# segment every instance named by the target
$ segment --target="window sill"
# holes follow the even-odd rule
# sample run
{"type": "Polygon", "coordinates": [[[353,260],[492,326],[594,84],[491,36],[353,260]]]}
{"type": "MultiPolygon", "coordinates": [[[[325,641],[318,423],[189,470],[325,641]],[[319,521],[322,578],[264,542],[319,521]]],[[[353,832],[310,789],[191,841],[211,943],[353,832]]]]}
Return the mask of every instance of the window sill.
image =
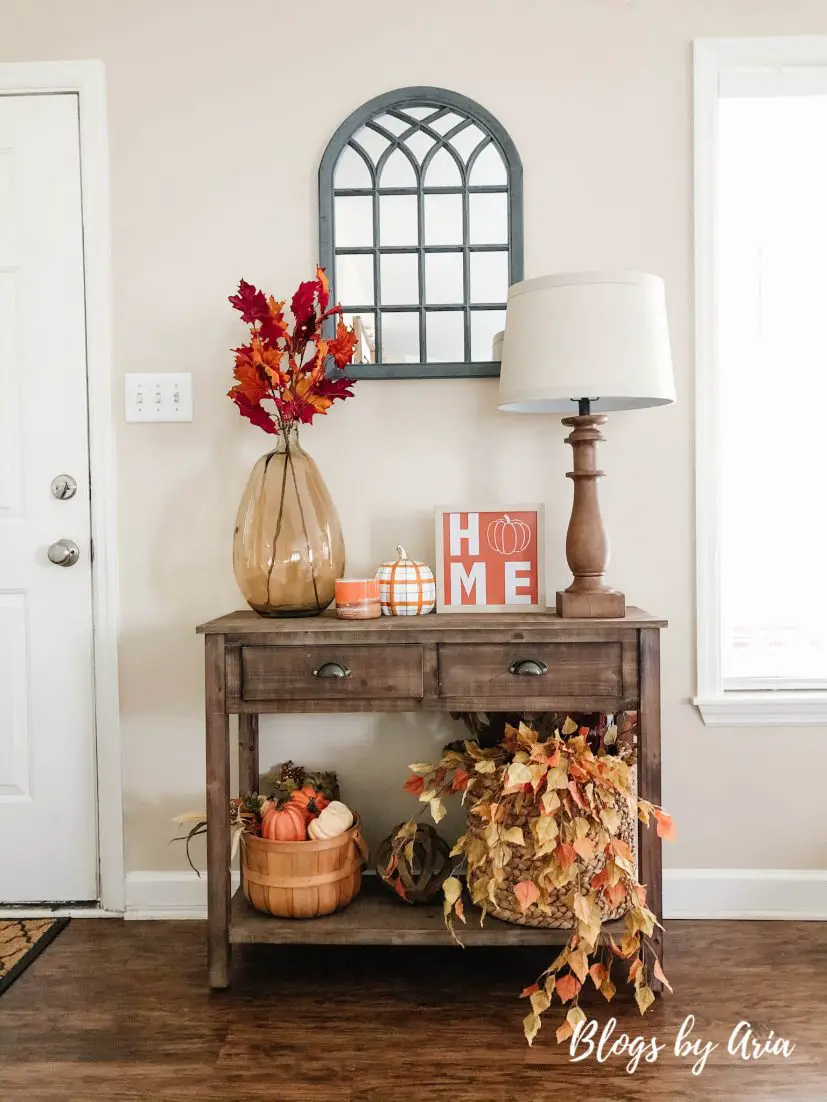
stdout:
{"type": "Polygon", "coordinates": [[[734,691],[712,695],[695,697],[693,702],[698,708],[706,726],[766,726],[827,725],[827,691],[769,691],[752,692],[734,691]]]}

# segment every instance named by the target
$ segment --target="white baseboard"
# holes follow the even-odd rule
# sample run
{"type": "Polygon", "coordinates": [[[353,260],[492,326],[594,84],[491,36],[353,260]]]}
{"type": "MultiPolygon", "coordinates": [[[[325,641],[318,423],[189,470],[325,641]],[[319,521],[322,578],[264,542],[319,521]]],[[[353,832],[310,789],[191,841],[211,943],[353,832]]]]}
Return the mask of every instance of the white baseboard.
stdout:
{"type": "MultiPolygon", "coordinates": [[[[717,869],[665,869],[664,874],[664,914],[667,919],[729,919],[806,920],[827,921],[827,870],[717,869]]],[[[199,878],[192,872],[132,871],[126,877],[126,919],[204,919],[206,915],[206,875],[199,878]]],[[[233,872],[233,891],[238,885],[238,874],[233,872]]]]}
{"type": "Polygon", "coordinates": [[[778,870],[774,869],[665,869],[664,874],[664,914],[666,918],[691,919],[827,920],[827,869],[778,870]]]}

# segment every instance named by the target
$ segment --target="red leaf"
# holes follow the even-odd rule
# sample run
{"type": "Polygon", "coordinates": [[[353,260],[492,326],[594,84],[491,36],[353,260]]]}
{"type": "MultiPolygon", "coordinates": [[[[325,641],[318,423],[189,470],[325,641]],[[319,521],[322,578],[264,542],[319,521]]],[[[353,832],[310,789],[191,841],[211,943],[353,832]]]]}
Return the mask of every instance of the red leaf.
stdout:
{"type": "Polygon", "coordinates": [[[514,893],[518,901],[520,908],[523,913],[528,909],[528,907],[538,899],[540,894],[538,887],[532,880],[524,880],[517,883],[514,888],[514,893]]]}
{"type": "Polygon", "coordinates": [[[407,779],[403,785],[403,790],[413,795],[419,795],[424,789],[424,777],[414,774],[407,779]]]}
{"type": "Polygon", "coordinates": [[[318,380],[314,387],[315,392],[321,397],[327,398],[332,401],[345,399],[353,396],[352,387],[355,381],[343,376],[335,379],[325,376],[318,380]]]}
{"type": "Polygon", "coordinates": [[[523,989],[519,997],[524,998],[529,997],[537,991],[539,990],[539,985],[535,983],[523,989]]]}
{"type": "Polygon", "coordinates": [[[271,416],[258,404],[247,401],[243,394],[231,391],[230,395],[237,406],[241,414],[248,419],[255,425],[268,433],[277,434],[278,430],[271,416]]]}
{"type": "Polygon", "coordinates": [[[268,309],[268,316],[262,320],[260,331],[261,338],[271,345],[275,345],[286,338],[288,331],[288,325],[284,317],[282,310],[284,302],[278,302],[271,296],[267,301],[268,309]]]}
{"type": "Polygon", "coordinates": [[[293,297],[291,303],[291,308],[296,324],[297,331],[306,327],[308,320],[315,315],[315,308],[314,301],[317,294],[322,288],[318,280],[302,282],[293,297]]]}
{"type": "Polygon", "coordinates": [[[563,1004],[574,998],[578,993],[582,986],[580,982],[571,972],[556,980],[555,986],[563,1004]]]}
{"type": "Polygon", "coordinates": [[[664,840],[674,840],[675,836],[675,830],[672,816],[664,812],[659,808],[654,808],[654,814],[657,821],[657,835],[664,840]]]}
{"type": "Polygon", "coordinates": [[[401,881],[397,879],[394,883],[394,890],[404,901],[409,902],[408,897],[404,887],[401,881]]]}
{"type": "Polygon", "coordinates": [[[464,791],[466,788],[470,779],[470,774],[466,771],[462,769],[457,769],[453,777],[451,787],[451,792],[464,791]]]}
{"type": "Polygon", "coordinates": [[[239,282],[238,295],[229,297],[230,304],[241,313],[243,321],[248,324],[253,324],[257,321],[262,321],[269,317],[269,311],[267,301],[263,293],[243,280],[239,282]]]}
{"type": "Polygon", "coordinates": [[[358,340],[355,330],[351,329],[340,319],[337,325],[336,336],[329,343],[328,351],[337,367],[341,369],[351,362],[353,357],[358,340]]]}
{"type": "Polygon", "coordinates": [[[559,843],[553,852],[553,855],[560,865],[563,870],[569,869],[576,860],[577,854],[573,846],[569,843],[559,843]]]}

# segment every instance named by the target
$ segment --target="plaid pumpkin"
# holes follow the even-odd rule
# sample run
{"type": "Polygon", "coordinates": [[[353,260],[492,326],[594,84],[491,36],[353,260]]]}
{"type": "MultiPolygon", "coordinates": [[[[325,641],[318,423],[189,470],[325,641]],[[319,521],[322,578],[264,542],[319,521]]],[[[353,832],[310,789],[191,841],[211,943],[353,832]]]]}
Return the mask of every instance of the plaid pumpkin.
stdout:
{"type": "Polygon", "coordinates": [[[436,587],[433,573],[426,564],[409,559],[404,548],[400,544],[397,548],[399,559],[383,563],[378,569],[375,577],[380,583],[380,600],[382,615],[418,615],[430,613],[434,609],[436,600],[436,587]]]}

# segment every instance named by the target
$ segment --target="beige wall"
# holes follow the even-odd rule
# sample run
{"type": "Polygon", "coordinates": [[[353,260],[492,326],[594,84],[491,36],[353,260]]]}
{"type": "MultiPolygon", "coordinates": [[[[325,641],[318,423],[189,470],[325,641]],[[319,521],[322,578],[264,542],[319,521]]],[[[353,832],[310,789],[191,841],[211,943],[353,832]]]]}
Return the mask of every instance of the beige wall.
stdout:
{"type": "MultiPolygon", "coordinates": [[[[283,295],[310,272],[316,259],[316,169],[327,140],[346,113],[377,93],[408,84],[444,85],[476,99],[499,117],[517,143],[525,168],[526,274],[591,267],[640,267],[666,277],[680,402],[669,409],[613,415],[604,452],[604,505],[615,543],[611,574],[630,600],[670,619],[664,642],[664,800],[678,822],[679,841],[666,852],[671,866],[819,867],[827,861],[821,788],[827,759],[826,729],[705,729],[689,702],[694,685],[691,141],[691,40],[706,36],[827,33],[827,8],[823,0],[426,0],[407,6],[375,2],[164,0],[0,0],[0,61],[99,58],[107,64],[112,175],[116,411],[119,471],[122,633],[120,654],[128,869],[183,868],[183,854],[167,845],[173,812],[202,805],[201,650],[194,624],[240,605],[229,558],[233,513],[250,466],[267,442],[226,401],[232,347],[241,333],[225,299],[241,275],[283,295]],[[126,426],[121,411],[123,374],[132,371],[193,371],[196,415],[192,425],[126,426]],[[784,761],[797,762],[795,783],[784,781],[784,761]]],[[[353,574],[369,570],[401,541],[416,555],[431,560],[433,503],[518,498],[547,502],[549,592],[565,580],[563,536],[569,510],[568,454],[556,421],[497,414],[495,381],[361,382],[356,398],[303,434],[341,511],[353,574]]],[[[433,754],[454,733],[449,721],[433,717],[283,717],[263,724],[265,765],[283,756],[338,766],[346,798],[359,806],[380,836],[409,806],[399,790],[406,762],[433,754]]]]}

